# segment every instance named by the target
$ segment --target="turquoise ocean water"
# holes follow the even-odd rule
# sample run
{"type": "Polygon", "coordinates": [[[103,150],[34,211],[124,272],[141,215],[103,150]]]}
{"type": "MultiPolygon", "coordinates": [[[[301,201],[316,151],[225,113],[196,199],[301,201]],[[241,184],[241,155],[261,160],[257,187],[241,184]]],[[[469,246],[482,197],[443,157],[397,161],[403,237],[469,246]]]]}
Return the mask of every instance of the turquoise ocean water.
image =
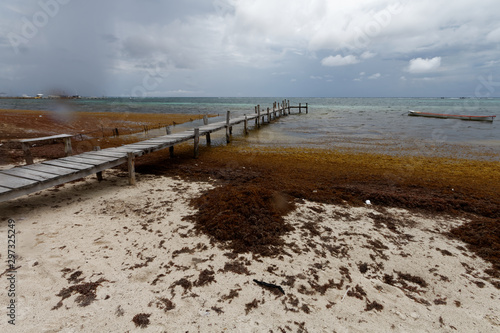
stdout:
{"type": "MultiPolygon", "coordinates": [[[[405,98],[289,98],[292,105],[309,103],[309,115],[304,115],[280,118],[273,126],[267,126],[245,138],[238,138],[235,144],[243,144],[273,146],[303,146],[321,148],[344,148],[393,153],[403,153],[408,150],[420,151],[424,154],[464,155],[471,154],[494,159],[500,157],[500,99],[405,98]],[[482,122],[414,117],[406,116],[409,109],[430,112],[475,115],[497,115],[495,122],[482,122]]],[[[205,114],[217,114],[221,117],[210,121],[223,120],[228,109],[234,114],[249,114],[254,112],[254,106],[258,104],[263,108],[272,107],[273,102],[285,99],[285,97],[267,98],[112,98],[71,100],[63,103],[46,99],[39,100],[27,99],[0,99],[0,108],[9,109],[52,110],[69,109],[79,111],[167,113],[205,114]]],[[[198,122],[182,126],[198,126],[198,122]]]]}

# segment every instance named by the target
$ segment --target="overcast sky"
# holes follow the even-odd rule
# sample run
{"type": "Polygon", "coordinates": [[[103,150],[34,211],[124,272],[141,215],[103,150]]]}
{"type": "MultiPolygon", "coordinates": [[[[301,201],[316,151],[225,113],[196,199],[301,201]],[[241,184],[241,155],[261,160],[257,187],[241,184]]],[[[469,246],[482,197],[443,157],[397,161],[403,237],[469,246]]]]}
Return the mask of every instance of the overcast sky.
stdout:
{"type": "Polygon", "coordinates": [[[46,93],[59,89],[73,95],[96,96],[280,96],[358,97],[436,96],[500,97],[500,0],[300,0],[2,0],[0,6],[0,94],[14,95],[46,93]]]}

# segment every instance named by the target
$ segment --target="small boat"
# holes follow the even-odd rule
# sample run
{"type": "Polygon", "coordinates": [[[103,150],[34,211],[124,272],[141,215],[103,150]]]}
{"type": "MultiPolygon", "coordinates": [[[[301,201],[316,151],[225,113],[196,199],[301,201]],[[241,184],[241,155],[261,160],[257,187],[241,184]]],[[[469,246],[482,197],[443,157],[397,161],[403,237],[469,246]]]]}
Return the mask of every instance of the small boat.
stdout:
{"type": "Polygon", "coordinates": [[[432,113],[424,112],[409,110],[408,116],[412,116],[431,117],[435,118],[452,119],[468,120],[479,121],[488,121],[492,122],[496,116],[494,115],[483,116],[463,115],[442,114],[436,113],[432,113]]]}

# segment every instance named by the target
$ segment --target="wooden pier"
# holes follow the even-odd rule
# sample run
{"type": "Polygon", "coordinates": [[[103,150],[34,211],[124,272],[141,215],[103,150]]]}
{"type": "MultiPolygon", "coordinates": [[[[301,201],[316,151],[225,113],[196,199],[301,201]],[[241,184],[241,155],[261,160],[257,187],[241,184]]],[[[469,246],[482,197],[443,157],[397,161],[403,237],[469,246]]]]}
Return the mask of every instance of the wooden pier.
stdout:
{"type": "MultiPolygon", "coordinates": [[[[135,159],[143,155],[167,148],[169,148],[172,156],[176,144],[194,140],[194,158],[198,158],[199,152],[199,137],[204,135],[208,146],[211,141],[210,133],[225,129],[226,133],[226,141],[230,143],[233,125],[244,124],[244,133],[247,135],[251,120],[255,122],[255,127],[259,129],[262,124],[270,122],[277,118],[291,114],[291,109],[298,109],[300,114],[304,110],[308,114],[308,105],[291,106],[289,101],[284,101],[280,104],[275,102],[272,109],[263,109],[259,106],[255,106],[255,113],[241,116],[231,119],[230,111],[227,111],[226,120],[219,122],[208,124],[208,118],[204,118],[204,125],[178,133],[161,136],[143,141],[114,148],[103,149],[34,164],[30,164],[10,169],[0,171],[0,202],[9,200],[91,175],[96,173],[98,180],[102,180],[102,172],[109,169],[125,163],[128,163],[129,181],[131,185],[135,185],[135,159]]],[[[169,128],[166,133],[170,133],[169,128]]]]}

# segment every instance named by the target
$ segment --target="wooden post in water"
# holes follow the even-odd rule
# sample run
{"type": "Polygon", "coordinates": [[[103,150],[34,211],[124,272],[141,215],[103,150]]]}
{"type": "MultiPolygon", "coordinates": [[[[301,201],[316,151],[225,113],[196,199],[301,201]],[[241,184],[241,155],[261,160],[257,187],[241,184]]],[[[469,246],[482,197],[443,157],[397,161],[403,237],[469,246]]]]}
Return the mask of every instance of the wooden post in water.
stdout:
{"type": "Polygon", "coordinates": [[[290,115],[291,111],[291,107],[290,100],[288,100],[288,115],[290,115]]]}
{"type": "Polygon", "coordinates": [[[71,138],[68,138],[70,137],[62,139],[64,140],[65,148],[65,152],[66,156],[70,156],[72,155],[72,151],[71,138]]]}
{"type": "Polygon", "coordinates": [[[257,127],[260,128],[260,127],[261,123],[260,125],[261,120],[260,117],[261,119],[261,114],[260,105],[257,105],[257,116],[258,114],[257,121],[257,127]]]}
{"type": "MultiPolygon", "coordinates": [[[[170,158],[173,158],[174,156],[174,146],[170,146],[169,149],[170,158]]],[[[171,128],[170,126],[166,126],[166,131],[167,135],[171,135],[172,133],[171,128]]]]}
{"type": "Polygon", "coordinates": [[[229,143],[230,143],[230,128],[229,130],[230,124],[230,112],[228,109],[226,117],[226,142],[229,143]]]}
{"type": "MultiPolygon", "coordinates": [[[[210,146],[211,144],[211,137],[210,133],[207,133],[206,136],[206,140],[207,146],[210,146]]],[[[203,117],[203,119],[204,125],[208,125],[209,121],[208,123],[208,116],[205,114],[203,117]]]]}
{"type": "Polygon", "coordinates": [[[23,149],[26,162],[27,165],[30,165],[34,163],[32,155],[30,150],[30,146],[29,143],[24,143],[23,141],[22,145],[22,149],[23,149]]]}
{"type": "Polygon", "coordinates": [[[244,116],[245,116],[244,125],[244,134],[247,135],[248,135],[248,121],[246,113],[244,116]]]}
{"type": "Polygon", "coordinates": [[[271,122],[271,118],[270,109],[268,106],[267,111],[267,120],[269,124],[271,122]]]}
{"type": "Polygon", "coordinates": [[[196,160],[199,156],[199,128],[195,128],[194,131],[194,157],[196,160]]]}
{"type": "Polygon", "coordinates": [[[299,103],[299,115],[301,112],[301,107],[302,109],[301,103],[299,103]]]}
{"type": "Polygon", "coordinates": [[[308,114],[308,103],[306,103],[306,114],[308,114]]]}
{"type": "Polygon", "coordinates": [[[128,160],[128,164],[129,184],[131,185],[136,185],[135,168],[135,156],[133,152],[129,152],[127,154],[128,160]]]}
{"type": "MultiPolygon", "coordinates": [[[[96,173],[97,180],[100,182],[103,180],[103,172],[101,171],[96,173]]],[[[99,151],[101,150],[100,146],[95,146],[94,148],[93,146],[93,151],[99,151]]]]}

